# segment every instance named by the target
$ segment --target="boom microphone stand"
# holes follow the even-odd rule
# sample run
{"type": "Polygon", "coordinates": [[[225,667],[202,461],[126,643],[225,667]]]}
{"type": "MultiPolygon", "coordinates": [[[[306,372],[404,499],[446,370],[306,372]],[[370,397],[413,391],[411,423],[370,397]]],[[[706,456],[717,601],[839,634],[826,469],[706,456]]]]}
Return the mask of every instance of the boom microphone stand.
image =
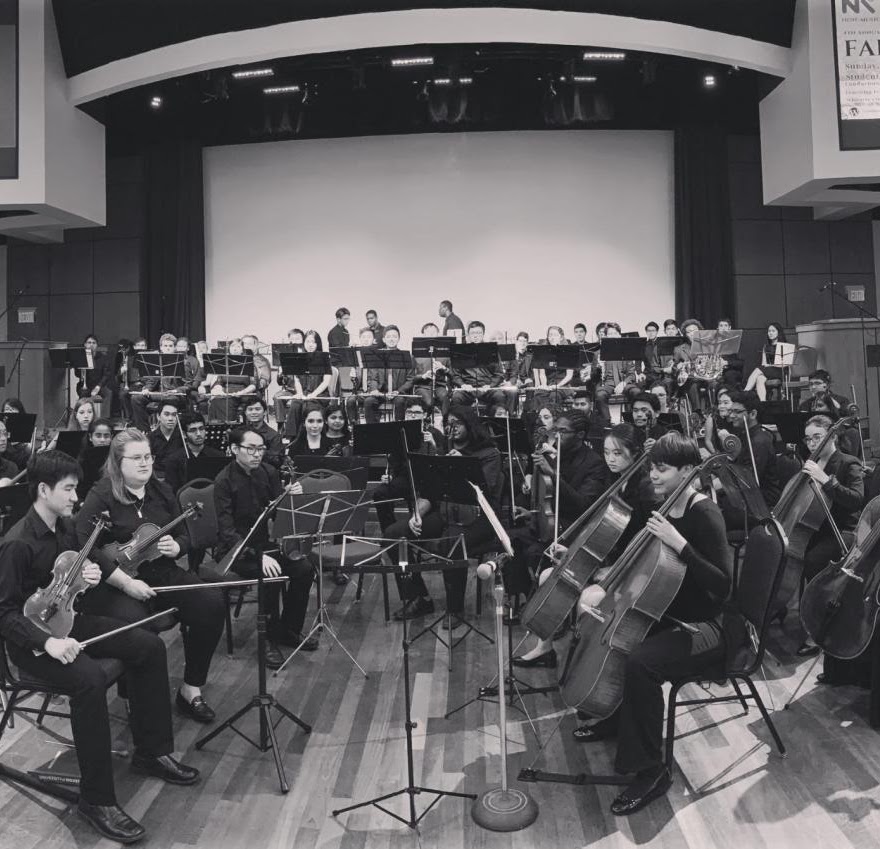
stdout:
{"type": "MultiPolygon", "coordinates": [[[[266,617],[262,565],[258,564],[257,572],[258,604],[257,612],[258,686],[257,694],[227,719],[205,736],[196,741],[195,748],[199,751],[211,740],[228,728],[232,730],[261,752],[272,751],[278,776],[281,792],[286,794],[289,789],[275,733],[276,724],[271,717],[271,709],[275,708],[281,715],[297,724],[307,733],[311,732],[311,726],[278,702],[267,690],[266,657],[266,617]],[[259,741],[252,739],[239,730],[234,724],[252,710],[257,710],[259,717],[259,741]]],[[[256,532],[268,518],[277,505],[279,498],[267,505],[258,517],[225,566],[227,571],[241,555],[256,532]]]]}

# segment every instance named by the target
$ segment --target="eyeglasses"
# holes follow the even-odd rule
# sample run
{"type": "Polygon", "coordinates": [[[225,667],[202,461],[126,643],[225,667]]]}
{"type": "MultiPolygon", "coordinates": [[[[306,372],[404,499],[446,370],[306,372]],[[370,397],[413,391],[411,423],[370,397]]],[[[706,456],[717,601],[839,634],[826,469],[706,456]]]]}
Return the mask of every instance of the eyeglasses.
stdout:
{"type": "Polygon", "coordinates": [[[555,433],[560,434],[567,435],[576,433],[575,431],[569,428],[555,428],[555,433]]]}
{"type": "Polygon", "coordinates": [[[267,450],[265,446],[242,445],[238,446],[249,455],[254,456],[263,454],[267,450]]]}
{"type": "Polygon", "coordinates": [[[154,459],[153,455],[148,453],[149,454],[139,455],[123,456],[122,459],[131,460],[137,463],[151,463],[154,459]]]}
{"type": "Polygon", "coordinates": [[[805,436],[803,439],[803,443],[807,445],[817,444],[823,440],[826,434],[818,434],[813,436],[805,436]]]}

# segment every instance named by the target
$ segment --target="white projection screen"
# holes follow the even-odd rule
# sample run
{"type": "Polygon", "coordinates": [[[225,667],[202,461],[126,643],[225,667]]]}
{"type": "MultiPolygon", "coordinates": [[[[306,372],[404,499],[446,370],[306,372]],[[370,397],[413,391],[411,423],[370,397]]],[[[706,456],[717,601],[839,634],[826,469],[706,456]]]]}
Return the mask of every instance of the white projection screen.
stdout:
{"type": "Polygon", "coordinates": [[[526,330],[539,339],[550,324],[561,324],[569,337],[578,320],[593,328],[601,320],[617,320],[625,330],[641,330],[647,320],[661,321],[674,314],[673,134],[660,131],[549,131],[499,133],[435,134],[279,142],[207,148],[204,153],[206,214],[206,319],[210,342],[252,332],[265,341],[281,341],[291,327],[315,328],[325,340],[339,306],[349,308],[353,343],[368,307],[378,310],[380,322],[400,325],[404,344],[436,315],[440,299],[450,299],[462,320],[482,319],[488,334],[526,330]]]}

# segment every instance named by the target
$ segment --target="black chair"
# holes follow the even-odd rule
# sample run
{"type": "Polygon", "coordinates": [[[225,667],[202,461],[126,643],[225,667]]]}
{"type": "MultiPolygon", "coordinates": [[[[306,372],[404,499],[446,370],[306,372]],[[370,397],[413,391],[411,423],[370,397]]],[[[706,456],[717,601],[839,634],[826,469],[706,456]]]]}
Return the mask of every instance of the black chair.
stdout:
{"type": "MultiPolygon", "coordinates": [[[[728,660],[717,668],[707,670],[701,675],[673,681],[668,700],[666,738],[666,766],[672,769],[676,712],[679,707],[736,701],[742,704],[745,716],[749,711],[748,700],[755,702],[772,736],[780,755],[785,756],[785,747],[755,686],[752,676],[760,669],[765,651],[766,632],[776,608],[775,599],[782,576],[785,556],[785,540],[776,520],[769,520],[752,528],[746,542],[742,565],[732,604],[732,615],[724,614],[733,625],[744,620],[751,645],[742,647],[735,655],[728,650],[728,660]],[[678,700],[679,691],[686,685],[707,680],[726,680],[732,687],[735,694],[688,700],[678,700]],[[740,682],[748,689],[748,693],[743,692],[740,682]]],[[[736,627],[724,630],[730,635],[736,632],[736,627]]]]}
{"type": "MultiPolygon", "coordinates": [[[[8,659],[4,640],[0,637],[0,689],[6,693],[6,701],[0,721],[0,742],[7,726],[13,727],[15,713],[36,715],[36,727],[41,727],[46,716],[69,718],[69,713],[50,709],[51,700],[57,696],[73,696],[71,691],[22,672],[16,673],[8,659]],[[39,708],[22,704],[35,696],[43,696],[39,708]]],[[[49,774],[43,779],[36,775],[18,770],[0,762],[0,777],[39,790],[67,801],[76,802],[79,794],[62,785],[69,784],[69,779],[61,784],[53,782],[49,774]]],[[[104,673],[108,688],[122,679],[125,671],[121,660],[110,658],[97,659],[104,673]]]]}

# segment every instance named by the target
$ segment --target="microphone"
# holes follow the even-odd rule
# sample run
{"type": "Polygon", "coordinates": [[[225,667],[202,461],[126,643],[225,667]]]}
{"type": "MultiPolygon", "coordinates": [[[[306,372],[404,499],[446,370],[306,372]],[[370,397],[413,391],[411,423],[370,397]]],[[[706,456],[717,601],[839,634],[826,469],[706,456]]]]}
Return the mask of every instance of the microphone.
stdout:
{"type": "Polygon", "coordinates": [[[476,573],[479,580],[488,580],[511,558],[504,552],[498,554],[491,560],[486,561],[478,565],[476,573]]]}
{"type": "Polygon", "coordinates": [[[837,285],[835,281],[829,281],[818,289],[820,293],[825,291],[837,285]]]}

